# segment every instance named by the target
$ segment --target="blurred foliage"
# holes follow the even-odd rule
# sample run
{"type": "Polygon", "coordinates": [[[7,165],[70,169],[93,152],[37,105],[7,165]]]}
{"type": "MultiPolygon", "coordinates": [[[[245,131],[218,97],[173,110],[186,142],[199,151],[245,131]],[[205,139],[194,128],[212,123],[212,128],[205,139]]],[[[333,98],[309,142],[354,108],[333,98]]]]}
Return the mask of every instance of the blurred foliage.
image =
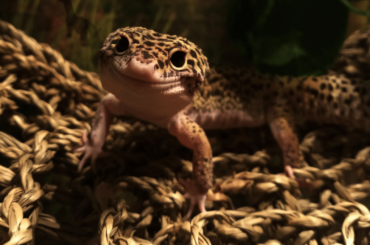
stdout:
{"type": "Polygon", "coordinates": [[[112,31],[118,28],[128,26],[143,26],[161,32],[184,36],[190,39],[202,48],[213,65],[224,63],[224,60],[234,60],[240,63],[244,59],[234,47],[227,34],[226,22],[225,1],[197,0],[179,0],[175,1],[167,0],[82,0],[2,0],[0,11],[0,18],[11,23],[17,28],[24,30],[27,34],[33,37],[39,42],[47,43],[62,53],[64,57],[74,62],[82,69],[99,72],[98,54],[105,37],[112,31]]]}
{"type": "Polygon", "coordinates": [[[295,75],[312,74],[319,75],[325,73],[338,53],[342,43],[345,38],[348,15],[348,10],[344,4],[337,0],[269,0],[265,1],[255,0],[244,1],[236,0],[228,0],[228,11],[229,15],[228,24],[231,36],[234,40],[240,51],[251,63],[258,67],[261,71],[286,75],[295,75]]]}
{"type": "Polygon", "coordinates": [[[317,74],[324,74],[335,57],[345,37],[348,18],[348,9],[342,0],[225,0],[221,1],[201,0],[138,0],[134,1],[128,0],[2,0],[2,7],[0,11],[0,18],[10,22],[40,42],[45,42],[61,52],[66,58],[74,62],[83,69],[99,72],[98,54],[105,37],[112,31],[118,28],[128,26],[143,26],[161,32],[185,36],[202,48],[208,57],[211,65],[226,65],[243,64],[249,62],[265,72],[290,75],[317,74]]]}
{"type": "Polygon", "coordinates": [[[363,2],[360,4],[363,4],[368,5],[369,1],[367,0],[352,0],[352,4],[349,0],[340,0],[345,6],[353,12],[357,14],[362,15],[368,17],[370,17],[370,11],[365,11],[358,8],[355,7],[357,6],[353,6],[353,2],[354,3],[358,2],[356,3],[363,2]]]}

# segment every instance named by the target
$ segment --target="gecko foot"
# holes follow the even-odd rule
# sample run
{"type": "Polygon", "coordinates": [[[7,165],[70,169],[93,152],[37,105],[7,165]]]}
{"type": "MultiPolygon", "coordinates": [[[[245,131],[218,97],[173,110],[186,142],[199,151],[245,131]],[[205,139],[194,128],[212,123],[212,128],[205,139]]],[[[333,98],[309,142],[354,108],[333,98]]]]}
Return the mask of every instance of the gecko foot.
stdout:
{"type": "Polygon", "coordinates": [[[83,146],[80,147],[74,150],[75,153],[79,152],[83,152],[84,154],[83,158],[81,160],[78,165],[78,172],[82,171],[81,170],[88,158],[91,158],[92,163],[96,163],[95,162],[99,154],[102,152],[101,147],[94,146],[88,138],[88,134],[87,130],[84,130],[82,134],[82,140],[83,146]]]}
{"type": "Polygon", "coordinates": [[[205,206],[206,196],[207,198],[207,193],[200,193],[193,180],[186,179],[188,180],[179,179],[180,184],[184,187],[186,194],[185,192],[184,196],[186,199],[190,199],[190,206],[188,211],[184,218],[185,220],[189,220],[194,210],[195,205],[197,204],[199,209],[201,213],[206,212],[205,206]]]}
{"type": "Polygon", "coordinates": [[[299,185],[299,187],[306,188],[310,188],[312,187],[312,183],[305,180],[301,178],[296,178],[295,174],[294,176],[294,171],[292,167],[288,165],[286,165],[285,168],[285,174],[286,176],[295,180],[296,180],[299,185]]]}

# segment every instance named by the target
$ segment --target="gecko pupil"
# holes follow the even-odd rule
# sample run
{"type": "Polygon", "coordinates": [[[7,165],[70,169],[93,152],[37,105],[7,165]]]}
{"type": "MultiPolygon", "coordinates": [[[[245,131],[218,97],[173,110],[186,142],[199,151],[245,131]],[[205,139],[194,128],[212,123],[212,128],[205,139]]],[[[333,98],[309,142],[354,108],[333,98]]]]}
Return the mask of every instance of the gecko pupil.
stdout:
{"type": "Polygon", "coordinates": [[[121,38],[117,44],[116,47],[116,51],[121,53],[122,52],[126,51],[127,50],[129,46],[129,42],[127,38],[123,36],[121,36],[121,38]]]}
{"type": "Polygon", "coordinates": [[[185,64],[185,57],[186,53],[181,51],[177,51],[173,53],[170,59],[172,64],[176,67],[180,68],[181,67],[185,64]]]}

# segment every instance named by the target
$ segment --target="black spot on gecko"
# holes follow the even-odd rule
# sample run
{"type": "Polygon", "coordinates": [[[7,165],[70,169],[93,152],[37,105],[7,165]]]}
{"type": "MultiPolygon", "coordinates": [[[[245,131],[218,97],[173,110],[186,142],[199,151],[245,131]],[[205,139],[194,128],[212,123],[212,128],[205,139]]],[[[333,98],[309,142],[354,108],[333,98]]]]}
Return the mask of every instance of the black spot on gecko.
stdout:
{"type": "Polygon", "coordinates": [[[149,46],[149,47],[154,46],[154,43],[149,41],[144,42],[144,45],[149,46]]]}
{"type": "Polygon", "coordinates": [[[329,91],[333,91],[333,87],[332,84],[328,84],[328,87],[329,91]]]}
{"type": "Polygon", "coordinates": [[[327,102],[330,103],[333,99],[333,97],[330,93],[327,98],[327,102]]]}
{"type": "Polygon", "coordinates": [[[345,104],[350,105],[352,101],[351,95],[350,97],[344,100],[344,102],[345,104]]]}
{"type": "Polygon", "coordinates": [[[141,52],[143,55],[144,59],[146,59],[153,58],[152,54],[151,56],[147,51],[143,51],[141,52]]]}
{"type": "Polygon", "coordinates": [[[318,95],[318,91],[315,89],[310,89],[309,91],[313,96],[314,94],[315,99],[318,95]]]}
{"type": "Polygon", "coordinates": [[[195,51],[193,50],[191,50],[190,53],[192,57],[197,58],[197,55],[195,51]]]}
{"type": "Polygon", "coordinates": [[[317,82],[318,81],[316,77],[314,77],[313,76],[312,81],[317,82]]]}
{"type": "Polygon", "coordinates": [[[188,61],[187,59],[187,62],[188,64],[193,66],[194,68],[195,64],[194,60],[189,59],[188,61]]]}
{"type": "Polygon", "coordinates": [[[160,60],[158,60],[159,67],[162,69],[164,68],[164,63],[160,60]]]}
{"type": "Polygon", "coordinates": [[[157,40],[157,41],[162,42],[168,42],[168,40],[166,39],[160,38],[158,39],[157,40]]]}
{"type": "Polygon", "coordinates": [[[320,85],[320,89],[323,90],[326,88],[326,85],[327,84],[323,83],[320,85]]]}
{"type": "Polygon", "coordinates": [[[154,40],[154,37],[148,34],[147,35],[143,35],[143,40],[149,39],[150,40],[154,40]]]}
{"type": "Polygon", "coordinates": [[[347,88],[346,87],[342,87],[341,90],[341,91],[345,93],[346,91],[347,93],[347,88]]]}

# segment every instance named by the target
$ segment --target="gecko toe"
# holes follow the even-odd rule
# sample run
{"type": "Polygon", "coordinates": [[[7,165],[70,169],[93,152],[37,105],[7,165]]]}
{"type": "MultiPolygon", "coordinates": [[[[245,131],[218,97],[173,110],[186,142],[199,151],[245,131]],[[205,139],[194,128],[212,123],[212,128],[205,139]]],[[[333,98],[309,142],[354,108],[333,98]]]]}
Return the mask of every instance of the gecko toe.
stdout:
{"type": "Polygon", "coordinates": [[[311,182],[304,179],[303,178],[299,178],[294,175],[294,170],[291,166],[287,165],[286,167],[285,165],[285,170],[284,175],[285,175],[289,178],[296,180],[300,188],[307,188],[311,189],[312,188],[312,184],[311,182]]]}
{"type": "Polygon", "coordinates": [[[187,213],[184,217],[185,220],[189,220],[194,210],[195,205],[197,205],[201,213],[206,212],[205,205],[207,194],[208,193],[201,193],[196,186],[193,180],[187,179],[188,180],[179,179],[179,183],[184,187],[185,191],[184,198],[190,200],[190,204],[189,209],[187,213]]]}

